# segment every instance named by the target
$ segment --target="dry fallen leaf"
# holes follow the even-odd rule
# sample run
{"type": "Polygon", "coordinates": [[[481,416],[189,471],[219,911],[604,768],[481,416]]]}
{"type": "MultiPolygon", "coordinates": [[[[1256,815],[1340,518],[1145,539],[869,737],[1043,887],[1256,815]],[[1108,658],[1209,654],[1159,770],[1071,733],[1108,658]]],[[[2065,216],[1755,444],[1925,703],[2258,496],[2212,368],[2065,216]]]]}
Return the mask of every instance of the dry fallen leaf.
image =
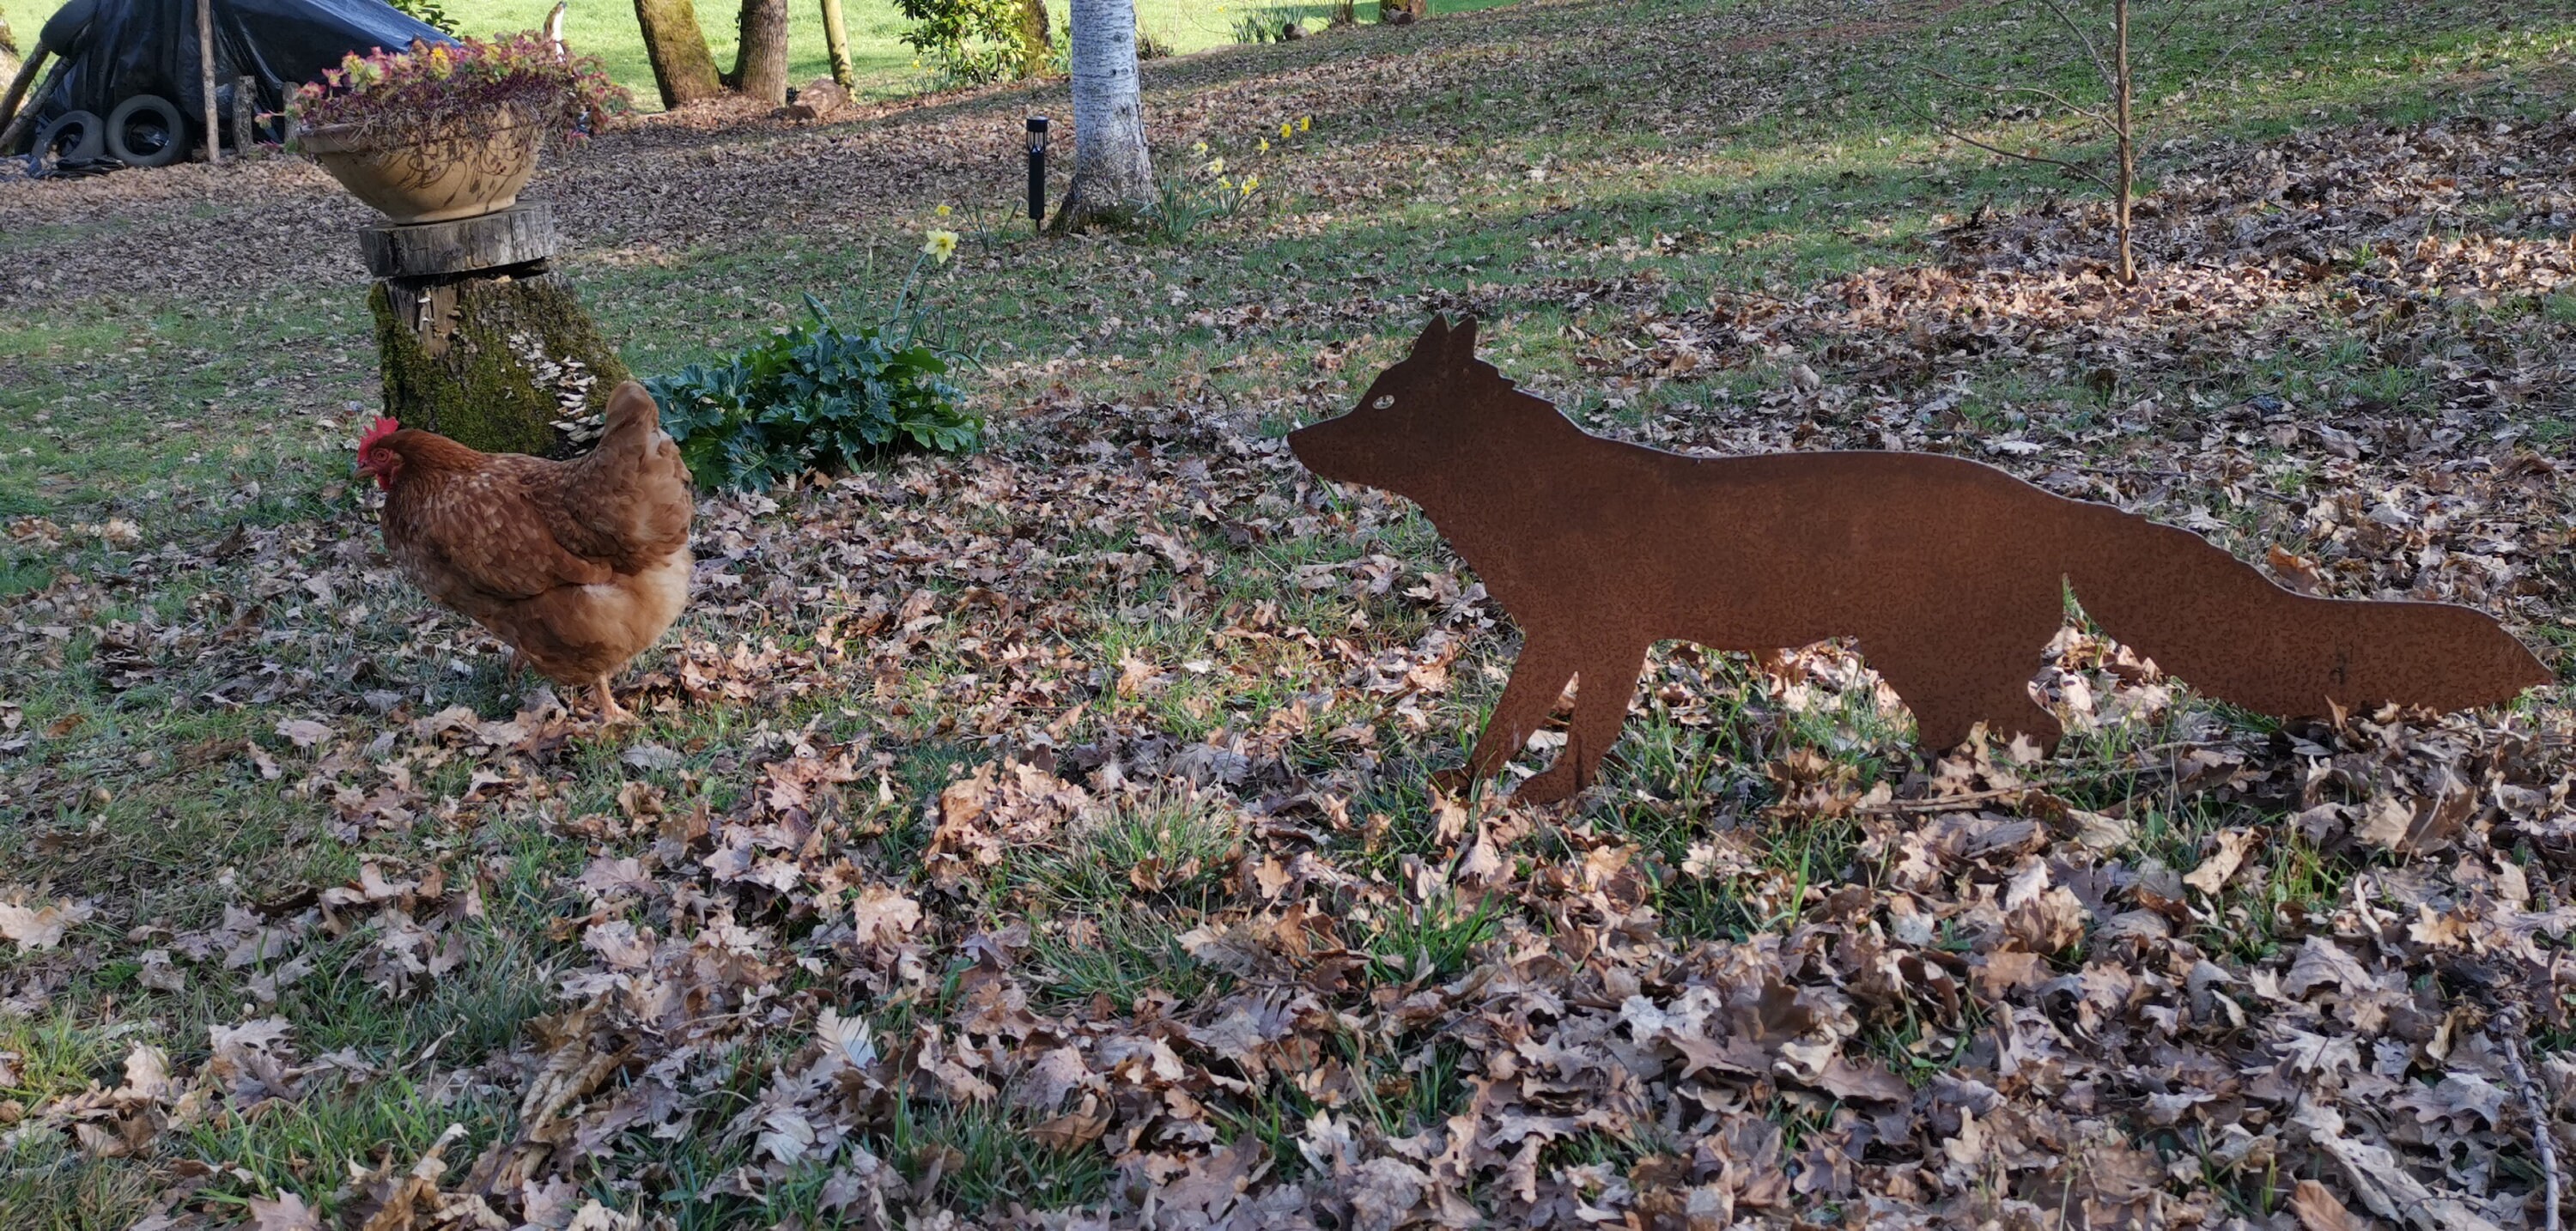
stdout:
{"type": "Polygon", "coordinates": [[[91,904],[58,901],[32,909],[20,900],[0,903],[0,936],[16,942],[23,951],[50,950],[60,945],[68,929],[88,919],[95,912],[91,904]]]}
{"type": "Polygon", "coordinates": [[[298,1193],[284,1192],[276,1199],[249,1198],[246,1204],[251,1216],[251,1231],[323,1231],[323,1224],[318,1215],[298,1193]]]}

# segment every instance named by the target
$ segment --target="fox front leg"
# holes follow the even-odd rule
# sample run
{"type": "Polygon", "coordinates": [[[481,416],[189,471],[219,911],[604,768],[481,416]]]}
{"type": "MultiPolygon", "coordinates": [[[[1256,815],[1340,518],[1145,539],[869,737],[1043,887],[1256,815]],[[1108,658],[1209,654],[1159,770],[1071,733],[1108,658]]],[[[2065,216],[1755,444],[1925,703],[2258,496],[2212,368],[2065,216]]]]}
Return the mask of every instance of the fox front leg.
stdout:
{"type": "Polygon", "coordinates": [[[1565,745],[1550,768],[1521,785],[1515,797],[1531,803],[1553,803],[1573,796],[1593,783],[1599,763],[1620,736],[1644,661],[1644,647],[1603,649],[1586,658],[1580,666],[1574,713],[1565,745]]]}
{"type": "Polygon", "coordinates": [[[1528,639],[1487,724],[1480,735],[1465,768],[1435,773],[1433,783],[1452,793],[1461,792],[1475,782],[1499,773],[1547,719],[1581,660],[1571,647],[1533,635],[1528,639]]]}

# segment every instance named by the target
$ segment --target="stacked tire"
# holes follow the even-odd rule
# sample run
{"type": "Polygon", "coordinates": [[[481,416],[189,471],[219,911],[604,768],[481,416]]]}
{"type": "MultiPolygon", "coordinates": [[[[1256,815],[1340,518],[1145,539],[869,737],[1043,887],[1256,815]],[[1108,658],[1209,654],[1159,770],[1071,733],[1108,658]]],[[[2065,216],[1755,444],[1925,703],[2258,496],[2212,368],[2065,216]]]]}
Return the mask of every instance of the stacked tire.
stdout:
{"type": "Polygon", "coordinates": [[[187,127],[177,106],[158,96],[146,94],[127,98],[112,112],[103,128],[108,155],[132,167],[160,167],[179,160],[188,150],[187,127]]]}
{"type": "Polygon", "coordinates": [[[41,128],[30,151],[37,162],[63,166],[91,163],[106,157],[134,167],[161,167],[180,160],[189,151],[188,128],[178,107],[162,97],[145,94],[125,99],[103,120],[91,111],[76,110],[63,114],[41,128]]]}
{"type": "Polygon", "coordinates": [[[30,154],[37,162],[74,163],[96,160],[105,153],[105,125],[98,115],[84,110],[73,110],[56,118],[40,128],[30,154]]]}

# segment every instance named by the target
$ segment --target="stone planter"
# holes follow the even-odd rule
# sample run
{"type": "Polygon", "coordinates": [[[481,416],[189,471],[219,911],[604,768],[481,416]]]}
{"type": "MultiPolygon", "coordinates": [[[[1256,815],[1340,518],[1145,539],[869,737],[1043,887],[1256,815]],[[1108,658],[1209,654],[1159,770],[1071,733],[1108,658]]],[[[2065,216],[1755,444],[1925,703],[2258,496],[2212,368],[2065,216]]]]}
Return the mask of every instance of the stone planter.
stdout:
{"type": "Polygon", "coordinates": [[[491,124],[453,124],[442,134],[402,144],[378,144],[343,126],[298,130],[297,143],[351,193],[398,224],[437,222],[483,215],[511,207],[535,169],[543,132],[538,126],[496,115],[491,124]]]}

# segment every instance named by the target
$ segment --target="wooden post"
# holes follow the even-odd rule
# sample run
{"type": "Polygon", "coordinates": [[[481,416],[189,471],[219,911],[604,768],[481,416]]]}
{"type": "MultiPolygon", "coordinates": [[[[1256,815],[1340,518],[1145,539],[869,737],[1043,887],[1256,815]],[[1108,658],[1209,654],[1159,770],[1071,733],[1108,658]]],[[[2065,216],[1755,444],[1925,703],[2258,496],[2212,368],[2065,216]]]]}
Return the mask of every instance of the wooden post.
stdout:
{"type": "Polygon", "coordinates": [[[257,78],[245,75],[236,78],[232,114],[232,135],[237,156],[248,158],[256,147],[257,141],[255,127],[257,92],[257,78]]]}
{"type": "Polygon", "coordinates": [[[197,0],[196,17],[201,66],[202,108],[207,159],[210,165],[221,166],[221,127],[218,117],[215,61],[211,14],[212,0],[197,0]]]}
{"type": "Polygon", "coordinates": [[[0,95],[0,154],[12,149],[20,133],[32,125],[33,113],[20,111],[20,104],[42,71],[51,49],[39,41],[10,81],[5,93],[0,95]]]}

